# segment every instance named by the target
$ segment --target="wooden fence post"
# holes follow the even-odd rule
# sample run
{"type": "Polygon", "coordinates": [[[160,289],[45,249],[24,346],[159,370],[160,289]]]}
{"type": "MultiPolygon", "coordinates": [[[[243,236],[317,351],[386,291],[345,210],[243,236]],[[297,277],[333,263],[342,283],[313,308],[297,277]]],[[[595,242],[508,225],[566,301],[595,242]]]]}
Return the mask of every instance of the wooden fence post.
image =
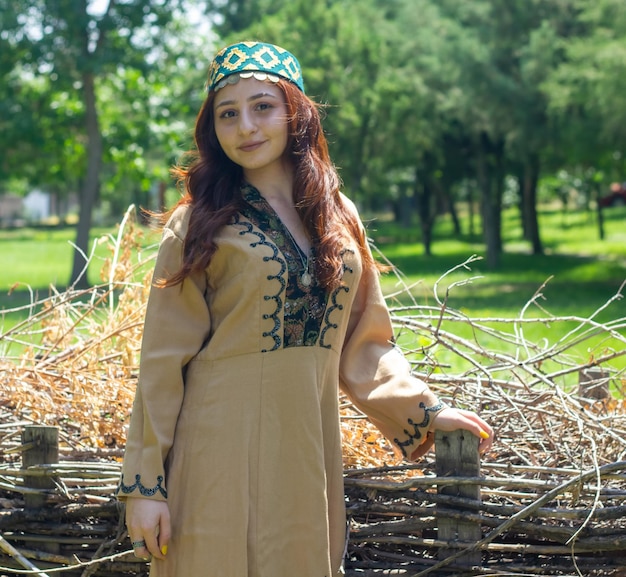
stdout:
{"type": "MultiPolygon", "coordinates": [[[[37,465],[58,463],[59,459],[58,432],[58,427],[27,425],[22,431],[22,468],[26,469],[37,465]]],[[[24,475],[24,485],[29,488],[40,489],[53,489],[56,485],[51,477],[43,475],[24,475]]],[[[35,509],[45,506],[47,497],[44,493],[24,493],[25,507],[35,509]]],[[[26,541],[25,546],[36,547],[47,552],[56,553],[60,550],[59,543],[51,542],[33,542],[26,541]]]]}
{"type": "MultiPolygon", "coordinates": [[[[438,477],[478,477],[480,473],[480,461],[478,449],[479,439],[464,429],[451,432],[436,431],[435,437],[436,473],[438,477]]],[[[438,539],[456,544],[458,548],[453,547],[439,548],[439,558],[444,559],[457,552],[459,548],[472,544],[480,540],[482,536],[480,522],[459,518],[458,514],[464,512],[461,507],[453,509],[444,505],[437,505],[437,517],[438,539]],[[457,514],[455,518],[450,517],[446,512],[453,512],[457,514]]],[[[480,501],[480,486],[476,484],[466,484],[462,485],[447,485],[438,487],[438,494],[460,497],[480,501]]],[[[455,564],[468,567],[480,566],[482,556],[480,551],[474,551],[458,559],[455,564]]]]}
{"type": "MultiPolygon", "coordinates": [[[[22,466],[25,470],[32,466],[43,464],[51,464],[58,463],[59,454],[58,447],[58,428],[45,426],[26,426],[22,432],[22,444],[26,447],[22,454],[22,466]]],[[[24,481],[25,487],[40,489],[50,489],[55,487],[54,481],[48,476],[34,476],[26,475],[24,481]]],[[[32,494],[27,493],[24,495],[26,508],[36,508],[42,506],[46,500],[46,496],[42,494],[32,494]]]]}
{"type": "Polygon", "coordinates": [[[580,370],[579,374],[578,395],[584,399],[595,400],[602,400],[606,399],[610,396],[609,387],[609,383],[610,375],[607,371],[600,367],[588,367],[580,370]]]}

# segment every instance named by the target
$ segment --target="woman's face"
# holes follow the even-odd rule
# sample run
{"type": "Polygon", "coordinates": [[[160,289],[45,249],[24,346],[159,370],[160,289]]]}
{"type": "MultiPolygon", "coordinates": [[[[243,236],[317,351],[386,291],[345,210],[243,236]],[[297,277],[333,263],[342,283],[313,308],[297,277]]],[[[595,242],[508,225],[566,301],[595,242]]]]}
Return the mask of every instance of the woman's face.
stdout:
{"type": "Polygon", "coordinates": [[[216,137],[228,158],[242,167],[245,175],[282,167],[284,155],[288,140],[288,126],[287,111],[283,93],[279,87],[273,83],[250,78],[246,79],[241,78],[236,84],[228,84],[217,92],[213,105],[216,137]]]}

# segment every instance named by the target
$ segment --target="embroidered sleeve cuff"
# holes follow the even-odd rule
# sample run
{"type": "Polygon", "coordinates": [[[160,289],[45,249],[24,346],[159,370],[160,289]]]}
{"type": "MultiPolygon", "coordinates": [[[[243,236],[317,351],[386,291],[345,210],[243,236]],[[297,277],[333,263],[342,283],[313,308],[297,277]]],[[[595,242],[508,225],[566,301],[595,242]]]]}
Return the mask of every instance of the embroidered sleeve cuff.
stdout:
{"type": "Polygon", "coordinates": [[[147,486],[143,484],[140,474],[136,474],[134,483],[129,485],[125,484],[123,476],[121,477],[117,492],[117,497],[126,497],[131,495],[136,492],[139,493],[134,496],[150,497],[162,497],[163,499],[167,499],[167,491],[163,485],[164,479],[160,474],[156,479],[156,484],[147,486]]]}
{"type": "Polygon", "coordinates": [[[404,458],[414,460],[426,453],[433,445],[434,439],[431,433],[432,421],[436,415],[447,406],[442,400],[436,404],[427,408],[424,402],[419,402],[419,408],[424,411],[424,416],[422,421],[417,423],[411,418],[408,419],[408,427],[403,430],[404,436],[394,438],[394,442],[401,452],[404,458]]]}

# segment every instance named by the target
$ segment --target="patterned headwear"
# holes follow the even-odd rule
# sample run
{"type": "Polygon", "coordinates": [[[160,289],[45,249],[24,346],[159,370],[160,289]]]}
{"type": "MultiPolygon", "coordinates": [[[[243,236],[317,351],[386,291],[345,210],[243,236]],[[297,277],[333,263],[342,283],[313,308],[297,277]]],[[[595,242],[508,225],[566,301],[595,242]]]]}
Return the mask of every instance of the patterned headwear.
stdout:
{"type": "Polygon", "coordinates": [[[253,76],[260,80],[270,80],[276,83],[280,77],[293,83],[304,93],[304,87],[301,68],[298,61],[294,55],[281,47],[267,43],[246,41],[223,48],[215,57],[209,69],[207,91],[218,90],[230,82],[236,82],[239,77],[247,78],[253,76]]]}

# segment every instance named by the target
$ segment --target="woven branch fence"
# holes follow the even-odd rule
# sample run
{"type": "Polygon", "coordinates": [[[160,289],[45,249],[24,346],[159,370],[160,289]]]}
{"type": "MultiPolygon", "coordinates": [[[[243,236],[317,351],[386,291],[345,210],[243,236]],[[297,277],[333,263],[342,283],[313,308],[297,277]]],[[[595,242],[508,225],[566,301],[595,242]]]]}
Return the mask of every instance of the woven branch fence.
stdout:
{"type": "MultiPolygon", "coordinates": [[[[621,286],[604,306],[587,318],[553,317],[544,305],[549,286],[541,286],[515,319],[471,318],[447,306],[448,293],[476,279],[452,280],[471,268],[474,257],[439,279],[430,304],[397,305],[392,294],[390,303],[399,342],[421,376],[450,404],[478,411],[497,430],[493,449],[478,462],[475,438],[459,432],[436,436],[437,450],[418,463],[407,466],[347,399],[342,399],[346,504],[349,522],[346,573],[349,577],[488,575],[626,575],[626,412],[624,404],[626,333],[621,286]],[[568,328],[537,343],[526,337],[537,325],[568,328]]],[[[0,576],[31,574],[110,577],[148,574],[148,565],[133,556],[122,521],[123,510],[114,497],[137,374],[137,361],[154,248],[144,249],[130,210],[116,235],[101,239],[110,247],[110,257],[101,263],[102,284],[85,291],[72,290],[33,296],[27,320],[0,335],[3,359],[0,363],[0,576]]]]}

